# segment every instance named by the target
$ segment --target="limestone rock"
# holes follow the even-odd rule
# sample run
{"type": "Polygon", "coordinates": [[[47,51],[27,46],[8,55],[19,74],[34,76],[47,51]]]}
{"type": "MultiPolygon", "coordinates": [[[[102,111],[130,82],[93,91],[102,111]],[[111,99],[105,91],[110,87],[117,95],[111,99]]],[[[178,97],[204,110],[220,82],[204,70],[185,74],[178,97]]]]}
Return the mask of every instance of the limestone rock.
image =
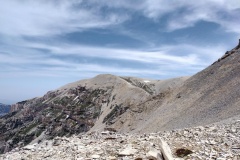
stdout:
{"type": "Polygon", "coordinates": [[[147,157],[148,159],[159,160],[163,160],[162,156],[160,152],[156,150],[151,150],[147,153],[147,157]]]}
{"type": "Polygon", "coordinates": [[[28,145],[22,148],[25,150],[33,150],[31,151],[35,150],[36,146],[36,144],[32,144],[34,145],[28,145]]]}
{"type": "Polygon", "coordinates": [[[126,148],[123,150],[119,152],[119,156],[129,156],[134,155],[137,151],[137,150],[130,147],[126,148]]]}
{"type": "Polygon", "coordinates": [[[99,159],[100,157],[100,155],[97,155],[95,154],[90,157],[94,159],[99,159]]]}
{"type": "Polygon", "coordinates": [[[114,156],[109,156],[108,159],[111,160],[116,160],[118,159],[114,156]]]}
{"type": "Polygon", "coordinates": [[[164,140],[160,139],[158,139],[158,142],[163,156],[165,160],[173,160],[173,158],[171,150],[169,146],[164,140]]]}

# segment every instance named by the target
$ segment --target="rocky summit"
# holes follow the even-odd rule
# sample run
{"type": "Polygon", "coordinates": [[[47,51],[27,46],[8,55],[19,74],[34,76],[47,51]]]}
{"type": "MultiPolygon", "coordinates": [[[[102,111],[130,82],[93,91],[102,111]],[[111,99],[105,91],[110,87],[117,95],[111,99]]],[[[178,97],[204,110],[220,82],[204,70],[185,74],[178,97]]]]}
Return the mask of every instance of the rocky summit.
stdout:
{"type": "MultiPolygon", "coordinates": [[[[43,96],[20,102],[11,106],[11,113],[5,115],[0,118],[0,153],[7,153],[1,157],[12,159],[15,155],[24,156],[31,159],[32,152],[40,159],[46,156],[43,152],[49,155],[49,159],[54,158],[54,155],[59,156],[63,159],[68,158],[60,156],[68,155],[70,157],[75,156],[81,158],[91,158],[96,159],[104,157],[107,159],[111,156],[116,158],[129,159],[146,159],[152,156],[159,160],[165,153],[159,144],[169,144],[171,152],[176,159],[176,156],[197,159],[201,157],[216,157],[228,159],[238,159],[239,153],[238,145],[239,143],[239,120],[235,118],[240,116],[240,43],[230,51],[227,51],[223,56],[210,66],[198,73],[190,77],[182,77],[165,80],[155,80],[130,77],[122,77],[106,74],[68,84],[58,89],[50,91],[43,96]],[[113,137],[102,135],[103,131],[114,132],[113,137]],[[113,149],[112,153],[106,150],[113,149]],[[214,123],[214,129],[210,126],[214,123]],[[154,140],[150,141],[152,135],[154,140]],[[229,120],[228,124],[223,123],[229,120]],[[98,150],[93,148],[98,146],[98,150]],[[56,148],[55,143],[59,144],[56,148]],[[48,148],[49,152],[44,150],[48,148]],[[140,147],[147,147],[144,149],[140,147]]],[[[170,153],[169,148],[166,152],[170,153]]]]}

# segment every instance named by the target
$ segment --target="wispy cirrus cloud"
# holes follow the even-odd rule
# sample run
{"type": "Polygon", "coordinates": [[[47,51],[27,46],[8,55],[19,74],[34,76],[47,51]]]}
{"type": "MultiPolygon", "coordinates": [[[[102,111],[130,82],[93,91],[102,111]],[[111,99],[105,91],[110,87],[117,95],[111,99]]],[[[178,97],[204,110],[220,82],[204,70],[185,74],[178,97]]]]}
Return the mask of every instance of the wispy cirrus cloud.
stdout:
{"type": "Polygon", "coordinates": [[[216,6],[212,4],[212,7],[210,7],[204,8],[204,6],[185,11],[184,13],[180,13],[177,15],[175,15],[169,19],[168,24],[168,30],[171,31],[188,27],[190,27],[194,26],[197,22],[202,21],[213,22],[221,26],[225,31],[229,32],[240,33],[240,25],[238,21],[237,22],[237,17],[240,13],[240,9],[229,9],[224,6],[216,6]]]}
{"type": "Polygon", "coordinates": [[[124,21],[128,18],[126,14],[122,14],[111,13],[104,15],[102,15],[101,11],[96,7],[89,8],[87,5],[82,7],[80,6],[85,4],[81,1],[58,1],[60,2],[43,0],[44,1],[18,1],[14,0],[12,1],[5,1],[1,3],[0,10],[0,18],[1,28],[0,33],[15,36],[51,36],[75,31],[79,31],[88,29],[93,28],[103,28],[111,25],[115,25],[120,23],[124,21]]]}
{"type": "MultiPolygon", "coordinates": [[[[210,50],[211,46],[203,48],[190,45],[167,45],[157,48],[149,50],[134,50],[114,48],[96,47],[73,45],[68,44],[59,46],[44,44],[26,43],[26,48],[32,48],[25,51],[25,55],[17,54],[0,54],[0,62],[2,66],[15,65],[19,66],[17,70],[10,70],[13,72],[19,72],[21,69],[26,71],[33,70],[35,74],[39,71],[41,76],[44,70],[47,76],[53,74],[54,75],[59,74],[60,77],[65,76],[69,73],[73,76],[76,72],[87,73],[109,73],[121,75],[131,75],[138,76],[147,75],[151,77],[158,76],[176,75],[176,76],[192,74],[202,69],[207,65],[212,62],[224,52],[224,46],[214,46],[215,48],[214,52],[210,50]],[[41,50],[48,51],[44,55],[41,50]],[[186,73],[179,72],[179,68],[186,73]],[[102,62],[98,62],[100,58],[102,62]],[[183,55],[177,55],[181,53],[183,55]],[[137,67],[133,66],[137,64],[137,67]]],[[[12,52],[10,49],[6,52],[12,52]]],[[[24,73],[20,72],[23,76],[24,73]]]]}
{"type": "Polygon", "coordinates": [[[135,3],[125,0],[120,2],[114,1],[110,3],[102,0],[84,1],[80,0],[68,1],[64,0],[60,1],[49,1],[45,0],[41,1],[18,1],[15,0],[11,1],[3,1],[0,7],[0,18],[1,28],[0,33],[4,34],[15,35],[46,36],[48,36],[76,31],[86,30],[92,28],[105,28],[114,25],[120,24],[132,18],[132,15],[136,12],[156,21],[161,21],[162,18],[167,15],[168,17],[166,29],[170,31],[193,26],[197,22],[202,20],[216,23],[218,24],[228,31],[240,33],[239,27],[238,17],[240,10],[240,4],[238,0],[229,1],[225,0],[218,1],[214,0],[198,1],[189,1],[185,0],[181,1],[172,1],[170,2],[162,0],[150,0],[134,2],[135,3]],[[134,4],[138,2],[138,6],[134,4]]]}
{"type": "Polygon", "coordinates": [[[146,16],[160,21],[163,16],[168,15],[169,17],[167,25],[167,31],[173,31],[175,30],[193,26],[199,21],[206,21],[213,22],[220,25],[224,29],[228,31],[233,32],[240,33],[240,24],[237,17],[240,13],[240,4],[238,0],[226,1],[228,0],[219,0],[221,1],[216,0],[194,1],[182,0],[184,1],[172,1],[170,2],[162,0],[147,0],[144,6],[143,11],[146,16]]]}
{"type": "MultiPolygon", "coordinates": [[[[186,55],[182,56],[175,56],[168,53],[164,53],[166,52],[160,48],[154,51],[150,51],[132,50],[116,48],[96,47],[89,46],[69,45],[55,46],[43,44],[39,45],[40,44],[27,44],[32,48],[49,50],[52,53],[56,55],[76,55],[88,57],[97,57],[101,58],[103,57],[107,59],[126,60],[139,61],[145,63],[155,63],[163,61],[169,61],[174,63],[180,63],[197,64],[198,58],[194,55],[193,55],[186,53],[186,55]]],[[[164,47],[164,46],[161,48],[172,48],[176,46],[172,46],[164,47]]]]}

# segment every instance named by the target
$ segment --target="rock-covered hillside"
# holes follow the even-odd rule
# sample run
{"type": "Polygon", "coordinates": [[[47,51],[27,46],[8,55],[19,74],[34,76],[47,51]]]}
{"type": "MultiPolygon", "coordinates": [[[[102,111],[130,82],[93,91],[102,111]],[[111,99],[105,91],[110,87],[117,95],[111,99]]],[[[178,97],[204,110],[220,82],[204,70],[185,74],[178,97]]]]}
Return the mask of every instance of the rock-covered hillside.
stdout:
{"type": "Polygon", "coordinates": [[[183,77],[166,80],[153,80],[129,77],[120,77],[112,75],[100,75],[88,80],[83,80],[69,84],[58,89],[47,93],[42,97],[29,100],[23,101],[11,106],[11,113],[4,116],[0,119],[0,153],[9,151],[13,148],[26,145],[30,143],[39,143],[43,140],[48,139],[52,139],[57,136],[70,136],[74,134],[97,131],[108,130],[126,133],[142,133],[162,131],[208,124],[221,121],[225,119],[240,115],[240,87],[240,72],[240,44],[232,50],[228,52],[216,62],[204,70],[191,77],[183,77]]]}
{"type": "Polygon", "coordinates": [[[200,126],[192,128],[188,128],[177,130],[160,132],[145,134],[122,134],[111,132],[93,132],[86,134],[75,135],[69,138],[63,137],[57,137],[52,140],[46,140],[39,143],[34,143],[21,148],[17,148],[10,152],[0,156],[0,160],[17,160],[22,159],[29,160],[34,159],[38,160],[45,159],[51,160],[62,159],[91,160],[93,159],[122,160],[122,159],[129,160],[181,160],[185,159],[190,160],[215,159],[240,160],[240,141],[239,137],[240,133],[240,120],[231,120],[230,123],[222,124],[213,124],[205,126],[200,126]]]}
{"type": "Polygon", "coordinates": [[[0,116],[2,116],[10,112],[10,105],[8,105],[0,103],[0,116]]]}

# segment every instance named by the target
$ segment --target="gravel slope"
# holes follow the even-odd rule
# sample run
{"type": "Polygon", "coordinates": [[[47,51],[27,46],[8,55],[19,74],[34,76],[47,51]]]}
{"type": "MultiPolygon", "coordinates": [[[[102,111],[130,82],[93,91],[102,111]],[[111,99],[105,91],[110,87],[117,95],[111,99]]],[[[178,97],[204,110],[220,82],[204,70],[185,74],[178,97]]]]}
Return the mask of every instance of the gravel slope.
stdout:
{"type": "Polygon", "coordinates": [[[240,160],[240,119],[227,124],[214,124],[206,126],[200,126],[191,128],[146,134],[119,134],[108,132],[93,132],[88,134],[75,136],[69,138],[63,137],[62,138],[58,137],[52,140],[44,141],[39,143],[31,144],[22,148],[17,148],[10,152],[0,156],[0,160],[16,160],[20,159],[29,160],[33,159],[38,160],[45,159],[50,160],[61,159],[72,160],[70,159],[83,160],[99,159],[118,160],[133,160],[131,159],[141,160],[157,159],[157,153],[161,158],[162,152],[160,139],[164,140],[171,147],[171,154],[174,159],[198,160],[205,159],[213,160],[215,159],[240,160]]]}

